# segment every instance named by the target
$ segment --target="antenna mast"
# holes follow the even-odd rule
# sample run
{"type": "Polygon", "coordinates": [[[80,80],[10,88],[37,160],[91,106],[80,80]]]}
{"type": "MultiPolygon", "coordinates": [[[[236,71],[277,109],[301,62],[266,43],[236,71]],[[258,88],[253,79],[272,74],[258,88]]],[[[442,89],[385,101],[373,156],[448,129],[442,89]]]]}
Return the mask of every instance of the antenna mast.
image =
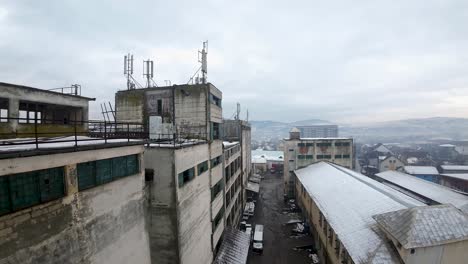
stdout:
{"type": "Polygon", "coordinates": [[[208,45],[208,41],[204,41],[206,42],[203,42],[203,49],[200,51],[198,51],[198,62],[202,64],[201,65],[189,80],[188,84],[192,83],[193,85],[194,77],[195,79],[195,83],[198,84],[200,83],[205,84],[207,83],[207,63],[208,45]],[[195,76],[200,72],[201,69],[202,74],[201,78],[197,76],[196,79],[195,76]]]}
{"type": "Polygon", "coordinates": [[[154,65],[153,61],[148,59],[146,62],[144,59],[143,64],[143,77],[147,79],[147,88],[151,87],[152,85],[157,86],[156,82],[153,80],[154,74],[154,65]]]}
{"type": "Polygon", "coordinates": [[[132,90],[135,89],[135,84],[133,81],[133,76],[132,78],[133,72],[133,63],[134,59],[133,58],[133,54],[129,54],[124,56],[124,75],[126,76],[127,80],[127,88],[128,90],[132,90]]]}

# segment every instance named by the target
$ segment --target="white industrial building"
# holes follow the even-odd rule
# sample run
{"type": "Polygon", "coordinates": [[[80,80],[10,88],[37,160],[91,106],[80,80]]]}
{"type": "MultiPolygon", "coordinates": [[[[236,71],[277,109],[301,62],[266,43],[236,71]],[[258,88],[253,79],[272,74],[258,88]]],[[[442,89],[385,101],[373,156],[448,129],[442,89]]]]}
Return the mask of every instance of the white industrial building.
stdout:
{"type": "Polygon", "coordinates": [[[468,258],[468,216],[450,204],[427,206],[419,200],[399,190],[392,188],[351,170],[329,162],[319,162],[294,171],[296,194],[296,199],[303,212],[305,217],[311,228],[311,232],[315,242],[315,247],[322,263],[344,264],[359,263],[365,264],[372,263],[407,264],[420,263],[441,264],[464,264],[468,258]]]}

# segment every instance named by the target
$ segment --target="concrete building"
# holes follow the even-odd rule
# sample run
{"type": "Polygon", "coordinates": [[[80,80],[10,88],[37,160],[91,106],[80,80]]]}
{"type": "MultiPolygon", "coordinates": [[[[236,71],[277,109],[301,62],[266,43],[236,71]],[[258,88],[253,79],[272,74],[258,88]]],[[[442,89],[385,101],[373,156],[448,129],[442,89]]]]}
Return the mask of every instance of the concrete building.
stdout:
{"type": "Polygon", "coordinates": [[[96,99],[80,96],[60,93],[31,87],[0,82],[0,132],[3,138],[7,135],[14,138],[23,137],[32,137],[36,131],[41,136],[73,135],[75,129],[79,132],[85,132],[87,128],[89,101],[93,101],[96,99]]]}
{"type": "Polygon", "coordinates": [[[414,176],[424,180],[436,183],[439,183],[439,173],[436,167],[430,166],[405,166],[400,170],[403,172],[414,176]]]}
{"type": "Polygon", "coordinates": [[[354,157],[353,152],[353,139],[349,138],[302,138],[298,129],[293,128],[290,133],[290,137],[284,140],[284,171],[285,195],[289,197],[294,197],[295,184],[294,182],[293,171],[307,166],[320,161],[329,161],[350,169],[352,169],[354,157]]]}
{"type": "Polygon", "coordinates": [[[251,128],[250,124],[246,121],[242,120],[228,120],[224,119],[223,122],[223,132],[222,134],[225,141],[231,142],[235,141],[240,142],[241,154],[241,168],[242,196],[242,209],[244,206],[246,201],[247,195],[246,190],[248,182],[248,178],[252,175],[251,150],[251,128]]]}
{"type": "Polygon", "coordinates": [[[296,127],[300,130],[300,134],[302,138],[337,138],[338,136],[338,126],[336,125],[312,125],[308,126],[298,126],[296,127]]]}
{"type": "Polygon", "coordinates": [[[438,168],[439,172],[442,174],[468,174],[468,165],[440,165],[438,168]]]}
{"type": "Polygon", "coordinates": [[[225,181],[223,175],[223,149],[221,133],[222,113],[221,103],[222,99],[222,92],[211,84],[198,84],[196,85],[179,85],[122,91],[116,93],[116,116],[118,121],[142,122],[145,126],[150,142],[145,151],[145,168],[148,174],[155,176],[149,187],[150,198],[149,205],[149,232],[152,263],[211,263],[220,245],[225,223],[225,214],[226,209],[224,193],[225,181]]]}
{"type": "Polygon", "coordinates": [[[225,196],[225,203],[226,211],[225,209],[226,224],[227,226],[236,227],[240,221],[245,203],[245,188],[242,179],[243,174],[242,167],[242,154],[240,142],[223,142],[224,152],[224,168],[225,190],[224,188],[225,196]]]}
{"type": "Polygon", "coordinates": [[[97,138],[98,134],[89,132],[84,134],[89,123],[79,122],[83,129],[73,136],[68,136],[75,130],[74,125],[69,126],[68,121],[79,114],[79,121],[87,120],[88,99],[20,86],[2,84],[0,91],[3,101],[9,103],[8,116],[10,120],[4,127],[0,140],[0,263],[150,263],[149,239],[145,214],[146,203],[142,153],[144,149],[142,141],[116,138],[108,134],[101,134],[103,138],[97,138]],[[28,123],[17,122],[18,106],[20,111],[30,112],[35,109],[34,114],[27,113],[29,117],[28,123]],[[48,123],[49,114],[55,119],[60,118],[63,123],[48,123]],[[29,133],[33,139],[16,138],[29,133]],[[34,130],[30,130],[31,120],[36,126],[34,130]],[[21,104],[28,104],[24,109],[21,104]]]}
{"type": "Polygon", "coordinates": [[[252,160],[255,164],[257,169],[256,173],[262,173],[267,170],[274,173],[282,173],[284,168],[284,155],[283,151],[275,151],[267,150],[257,149],[252,151],[252,160]],[[265,166],[262,166],[263,162],[265,166]]]}
{"type": "Polygon", "coordinates": [[[468,258],[468,216],[451,205],[424,206],[420,201],[353,171],[329,162],[319,162],[298,170],[294,171],[296,188],[296,199],[305,216],[315,242],[315,249],[322,263],[342,264],[359,263],[390,263],[399,264],[428,263],[432,264],[447,263],[464,264],[468,258]]]}

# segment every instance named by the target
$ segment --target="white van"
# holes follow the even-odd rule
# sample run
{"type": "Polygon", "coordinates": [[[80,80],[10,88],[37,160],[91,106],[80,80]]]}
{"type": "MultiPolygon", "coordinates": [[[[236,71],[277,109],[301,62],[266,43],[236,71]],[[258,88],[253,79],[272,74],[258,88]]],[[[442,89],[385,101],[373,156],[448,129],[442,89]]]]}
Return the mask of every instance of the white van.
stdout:
{"type": "Polygon", "coordinates": [[[259,224],[255,225],[255,229],[253,241],[253,251],[262,254],[263,250],[263,225],[257,225],[259,224]]]}

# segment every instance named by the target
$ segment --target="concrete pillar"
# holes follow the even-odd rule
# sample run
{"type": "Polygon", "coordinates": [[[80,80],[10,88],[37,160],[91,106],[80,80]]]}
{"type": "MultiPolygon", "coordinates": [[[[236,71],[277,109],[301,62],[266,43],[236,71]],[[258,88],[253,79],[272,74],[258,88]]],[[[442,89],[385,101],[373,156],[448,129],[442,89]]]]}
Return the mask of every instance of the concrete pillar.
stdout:
{"type": "Polygon", "coordinates": [[[70,165],[66,165],[65,168],[65,183],[67,192],[66,195],[68,196],[73,195],[78,192],[78,183],[77,168],[76,164],[72,164],[70,165]]]}
{"type": "MultiPolygon", "coordinates": [[[[11,118],[19,118],[19,99],[11,98],[9,99],[8,110],[8,117],[11,118]]],[[[12,133],[16,132],[16,131],[18,124],[18,120],[9,120],[9,122],[10,128],[12,133]]]]}

